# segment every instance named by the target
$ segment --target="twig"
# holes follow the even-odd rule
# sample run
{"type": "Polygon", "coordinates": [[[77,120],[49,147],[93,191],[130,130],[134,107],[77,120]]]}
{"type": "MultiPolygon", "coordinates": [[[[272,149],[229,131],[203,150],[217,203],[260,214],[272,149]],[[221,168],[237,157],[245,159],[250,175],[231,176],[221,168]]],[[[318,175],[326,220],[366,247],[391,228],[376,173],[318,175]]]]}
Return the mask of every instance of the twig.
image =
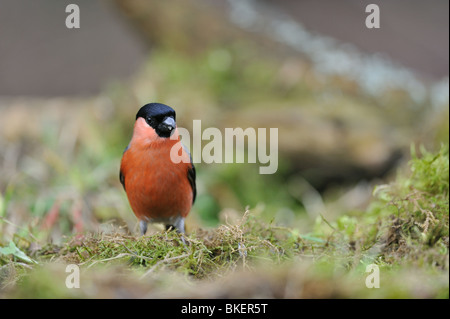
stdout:
{"type": "Polygon", "coordinates": [[[141,280],[149,274],[153,272],[156,268],[158,266],[162,263],[186,257],[187,257],[191,254],[185,254],[181,255],[168,258],[164,258],[164,259],[159,261],[145,273],[140,277],[140,281],[141,280]]]}

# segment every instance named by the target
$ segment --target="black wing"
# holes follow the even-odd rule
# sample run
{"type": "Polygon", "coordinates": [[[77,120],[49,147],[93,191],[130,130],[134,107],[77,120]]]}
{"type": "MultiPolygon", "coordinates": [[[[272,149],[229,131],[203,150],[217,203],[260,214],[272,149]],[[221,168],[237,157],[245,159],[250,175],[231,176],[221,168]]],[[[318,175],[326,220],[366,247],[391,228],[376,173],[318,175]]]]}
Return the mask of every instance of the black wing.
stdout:
{"type": "Polygon", "coordinates": [[[121,170],[119,175],[120,181],[125,191],[125,177],[122,172],[121,170]]]}
{"type": "MultiPolygon", "coordinates": [[[[122,171],[120,169],[119,178],[121,183],[125,191],[125,176],[124,176],[122,171]]],[[[123,154],[129,149],[129,145],[127,145],[127,146],[123,152],[123,154]]]]}
{"type": "Polygon", "coordinates": [[[197,193],[196,186],[196,172],[195,167],[192,162],[192,158],[191,160],[191,166],[188,170],[188,179],[193,191],[193,204],[195,201],[197,193]]]}
{"type": "Polygon", "coordinates": [[[196,172],[195,167],[193,163],[192,157],[189,151],[183,143],[181,144],[183,148],[187,153],[189,155],[191,167],[188,170],[187,177],[190,184],[192,188],[193,194],[193,204],[195,201],[197,193],[196,186],[196,172]]]}

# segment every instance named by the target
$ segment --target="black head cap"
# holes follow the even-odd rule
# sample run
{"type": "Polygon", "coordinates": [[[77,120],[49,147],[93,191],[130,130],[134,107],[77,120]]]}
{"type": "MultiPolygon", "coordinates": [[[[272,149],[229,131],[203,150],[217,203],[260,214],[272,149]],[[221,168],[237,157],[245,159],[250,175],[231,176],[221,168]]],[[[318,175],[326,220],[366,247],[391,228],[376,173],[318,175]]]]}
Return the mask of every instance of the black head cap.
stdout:
{"type": "Polygon", "coordinates": [[[152,127],[160,137],[170,137],[174,131],[176,127],[176,114],[174,110],[170,107],[164,104],[158,103],[150,103],[143,106],[137,113],[136,118],[142,117],[146,121],[148,125],[152,127]]]}

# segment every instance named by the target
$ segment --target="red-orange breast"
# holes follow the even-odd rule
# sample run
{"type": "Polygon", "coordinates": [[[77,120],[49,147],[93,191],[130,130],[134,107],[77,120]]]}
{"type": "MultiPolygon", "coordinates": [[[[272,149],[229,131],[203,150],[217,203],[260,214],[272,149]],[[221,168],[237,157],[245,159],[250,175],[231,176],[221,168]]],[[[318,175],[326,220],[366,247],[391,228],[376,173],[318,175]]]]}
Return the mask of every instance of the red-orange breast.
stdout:
{"type": "Polygon", "coordinates": [[[191,208],[196,196],[195,169],[189,154],[187,150],[180,146],[180,139],[175,120],[175,111],[167,105],[156,103],[151,103],[142,107],[137,114],[132,138],[123,155],[120,170],[120,179],[128,197],[131,208],[140,222],[141,233],[145,234],[147,227],[147,222],[160,222],[165,224],[167,228],[173,227],[181,233],[185,233],[184,221],[191,208]]]}

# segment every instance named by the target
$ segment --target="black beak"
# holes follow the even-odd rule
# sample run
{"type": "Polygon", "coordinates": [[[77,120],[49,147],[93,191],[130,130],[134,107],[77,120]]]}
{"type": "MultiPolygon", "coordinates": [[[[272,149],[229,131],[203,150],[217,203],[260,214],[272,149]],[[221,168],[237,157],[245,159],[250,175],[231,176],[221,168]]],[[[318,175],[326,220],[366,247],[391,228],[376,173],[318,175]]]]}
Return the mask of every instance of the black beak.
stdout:
{"type": "Polygon", "coordinates": [[[173,133],[174,132],[176,127],[176,123],[174,119],[171,117],[167,117],[159,126],[161,134],[160,135],[160,136],[165,137],[170,137],[173,133]]]}

